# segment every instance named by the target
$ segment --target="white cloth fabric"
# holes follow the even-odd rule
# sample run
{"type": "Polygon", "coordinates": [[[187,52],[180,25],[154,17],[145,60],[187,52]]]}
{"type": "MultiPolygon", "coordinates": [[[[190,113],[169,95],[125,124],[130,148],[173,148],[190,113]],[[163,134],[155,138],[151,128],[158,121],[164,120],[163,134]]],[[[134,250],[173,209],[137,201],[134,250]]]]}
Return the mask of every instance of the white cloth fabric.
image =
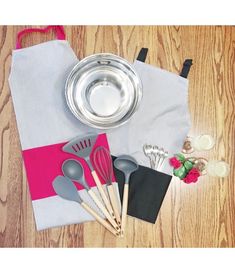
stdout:
{"type": "MultiPolygon", "coordinates": [[[[116,156],[123,154],[129,154],[136,158],[139,164],[149,167],[149,159],[144,155],[143,148],[143,144],[150,144],[162,147],[169,152],[170,156],[181,151],[183,143],[190,129],[190,118],[188,108],[188,80],[178,75],[139,61],[134,61],[134,67],[142,80],[143,88],[143,96],[140,107],[128,123],[118,128],[108,132],[108,140],[112,154],[116,156]]],[[[172,175],[172,167],[170,167],[167,159],[164,163],[161,172],[172,175]]]]}
{"type": "MultiPolygon", "coordinates": [[[[78,60],[72,49],[67,41],[56,40],[13,51],[11,71],[9,81],[20,138],[22,149],[23,151],[29,149],[65,142],[79,135],[83,135],[95,131],[78,121],[69,110],[66,104],[64,93],[64,88],[66,79],[69,73],[78,60]]],[[[64,200],[57,196],[33,200],[34,215],[38,231],[46,228],[87,221],[94,220],[81,206],[74,202],[64,200]]],[[[90,206],[94,207],[94,204],[88,195],[86,191],[81,191],[82,198],[87,201],[90,206]]]]}
{"type": "Polygon", "coordinates": [[[22,150],[49,145],[56,143],[60,143],[70,139],[80,134],[85,134],[89,132],[94,132],[94,130],[86,126],[76,119],[67,107],[64,94],[64,88],[66,79],[69,73],[78,60],[68,42],[63,40],[55,40],[25,48],[13,51],[11,71],[9,81],[20,138],[22,150]]]}

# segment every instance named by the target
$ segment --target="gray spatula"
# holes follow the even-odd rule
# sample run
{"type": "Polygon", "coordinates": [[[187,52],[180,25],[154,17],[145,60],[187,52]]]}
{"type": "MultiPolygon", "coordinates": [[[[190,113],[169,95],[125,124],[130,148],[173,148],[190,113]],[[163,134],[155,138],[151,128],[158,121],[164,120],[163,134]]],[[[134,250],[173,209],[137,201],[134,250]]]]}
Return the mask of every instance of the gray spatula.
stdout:
{"type": "Polygon", "coordinates": [[[76,202],[78,203],[90,214],[101,224],[114,235],[118,236],[119,234],[112,226],[101,217],[91,208],[82,200],[78,192],[76,187],[72,181],[68,178],[63,176],[58,176],[54,179],[53,183],[53,187],[56,193],[61,197],[67,200],[76,202]]]}
{"type": "Polygon", "coordinates": [[[97,186],[98,190],[107,209],[114,220],[115,220],[115,217],[114,212],[107,196],[98,177],[96,172],[93,167],[90,160],[90,155],[92,151],[92,149],[95,143],[98,136],[99,135],[89,135],[87,136],[82,138],[78,137],[72,140],[62,147],[64,152],[70,153],[79,157],[85,159],[91,171],[91,173],[97,186]]]}
{"type": "Polygon", "coordinates": [[[92,151],[94,145],[98,136],[99,135],[87,135],[87,136],[82,138],[78,137],[73,139],[65,145],[62,148],[64,152],[70,153],[75,155],[81,158],[84,158],[86,161],[91,171],[95,170],[94,169],[90,161],[90,155],[92,151]]]}

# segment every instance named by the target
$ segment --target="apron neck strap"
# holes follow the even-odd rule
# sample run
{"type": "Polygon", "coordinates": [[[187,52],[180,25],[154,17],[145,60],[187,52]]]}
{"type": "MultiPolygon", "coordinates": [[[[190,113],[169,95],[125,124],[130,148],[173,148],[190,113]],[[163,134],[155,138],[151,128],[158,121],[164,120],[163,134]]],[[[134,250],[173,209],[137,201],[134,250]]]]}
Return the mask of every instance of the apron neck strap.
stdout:
{"type": "Polygon", "coordinates": [[[180,75],[182,77],[187,78],[190,71],[190,69],[192,65],[192,59],[186,59],[184,62],[180,75]]]}
{"type": "Polygon", "coordinates": [[[143,62],[145,62],[147,56],[148,50],[148,48],[141,48],[141,49],[138,55],[136,60],[143,62]]]}
{"type": "Polygon", "coordinates": [[[48,26],[44,28],[28,28],[23,30],[19,32],[18,32],[17,36],[16,45],[16,49],[18,49],[22,48],[22,47],[21,43],[24,36],[28,34],[37,32],[42,33],[46,33],[50,30],[53,30],[55,32],[57,40],[65,40],[66,37],[65,34],[63,26],[48,26]]]}

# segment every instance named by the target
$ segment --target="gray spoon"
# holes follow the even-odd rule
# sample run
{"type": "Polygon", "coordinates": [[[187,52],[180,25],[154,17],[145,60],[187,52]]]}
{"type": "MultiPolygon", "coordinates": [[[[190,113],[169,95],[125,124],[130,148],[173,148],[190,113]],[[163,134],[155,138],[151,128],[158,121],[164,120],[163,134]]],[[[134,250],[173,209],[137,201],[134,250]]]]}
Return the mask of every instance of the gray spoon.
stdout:
{"type": "Polygon", "coordinates": [[[125,176],[125,182],[123,195],[122,208],[121,230],[121,235],[123,236],[126,224],[127,208],[128,203],[129,185],[129,180],[132,173],[136,171],[139,167],[137,161],[132,157],[128,155],[122,155],[115,159],[114,164],[115,167],[119,170],[123,172],[125,176]]]}
{"type": "Polygon", "coordinates": [[[88,191],[90,190],[90,188],[85,179],[84,175],[84,171],[83,167],[79,161],[71,159],[67,159],[69,160],[65,160],[62,165],[62,170],[63,174],[72,180],[79,183],[81,185],[88,191]]]}
{"type": "Polygon", "coordinates": [[[82,200],[78,192],[76,187],[72,181],[70,179],[63,176],[57,176],[52,183],[55,191],[61,198],[79,203],[86,211],[90,214],[101,224],[114,235],[119,235],[118,231],[116,230],[106,221],[91,208],[82,200]]]}
{"type": "Polygon", "coordinates": [[[94,192],[89,186],[86,181],[84,175],[84,171],[83,167],[79,161],[73,159],[69,159],[65,161],[64,161],[62,165],[62,169],[64,176],[65,176],[76,182],[77,182],[83,186],[86,190],[97,206],[105,216],[108,220],[114,227],[116,229],[119,231],[120,229],[114,219],[115,216],[111,217],[111,216],[108,211],[94,192]]]}

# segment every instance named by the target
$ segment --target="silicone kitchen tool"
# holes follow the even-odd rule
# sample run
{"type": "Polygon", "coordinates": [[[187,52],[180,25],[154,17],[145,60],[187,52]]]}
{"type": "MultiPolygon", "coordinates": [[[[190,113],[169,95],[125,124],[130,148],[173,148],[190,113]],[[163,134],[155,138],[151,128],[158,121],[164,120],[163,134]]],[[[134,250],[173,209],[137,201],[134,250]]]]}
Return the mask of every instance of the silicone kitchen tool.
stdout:
{"type": "Polygon", "coordinates": [[[122,206],[122,210],[121,229],[121,235],[123,236],[125,229],[126,223],[127,207],[128,203],[129,185],[129,180],[132,173],[136,171],[139,167],[137,161],[132,157],[128,155],[122,155],[115,159],[114,164],[115,167],[119,170],[123,172],[125,176],[125,181],[123,197],[122,206]]]}
{"type": "Polygon", "coordinates": [[[121,225],[121,221],[119,211],[117,192],[117,191],[112,182],[113,176],[113,169],[112,160],[111,156],[109,152],[105,147],[101,146],[98,146],[94,151],[92,160],[94,164],[94,167],[100,177],[104,180],[107,185],[107,189],[109,194],[110,199],[117,221],[118,224],[121,225]]]}
{"type": "Polygon", "coordinates": [[[81,158],[85,159],[90,169],[92,175],[105,205],[112,217],[115,219],[115,216],[111,205],[106,194],[105,193],[101,183],[91,163],[90,159],[90,155],[93,147],[97,138],[97,135],[88,135],[87,137],[81,138],[78,137],[70,141],[70,142],[63,146],[63,151],[73,154],[81,158]]]}
{"type": "Polygon", "coordinates": [[[106,217],[111,224],[115,227],[115,229],[119,230],[119,228],[116,223],[100,200],[99,199],[94,192],[89,186],[86,181],[84,175],[84,170],[80,162],[73,159],[69,159],[65,161],[64,161],[62,165],[62,170],[64,175],[69,178],[73,181],[77,182],[83,186],[87,191],[90,196],[96,204],[97,206],[106,217]]]}
{"type": "Polygon", "coordinates": [[[102,225],[113,234],[117,236],[119,235],[118,231],[113,228],[110,224],[101,217],[91,208],[82,200],[78,192],[76,187],[72,181],[70,179],[63,176],[58,176],[54,179],[53,183],[53,187],[56,193],[61,197],[67,200],[76,202],[78,203],[102,225]]]}

